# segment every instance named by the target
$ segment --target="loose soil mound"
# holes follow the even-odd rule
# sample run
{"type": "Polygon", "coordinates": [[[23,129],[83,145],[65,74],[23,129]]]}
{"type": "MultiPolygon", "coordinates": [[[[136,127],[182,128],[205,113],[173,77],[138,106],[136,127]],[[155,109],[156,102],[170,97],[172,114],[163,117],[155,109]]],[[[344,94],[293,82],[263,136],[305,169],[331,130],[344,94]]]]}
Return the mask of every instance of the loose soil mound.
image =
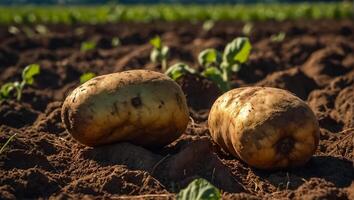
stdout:
{"type": "Polygon", "coordinates": [[[65,130],[60,118],[60,111],[63,100],[72,89],[79,85],[79,78],[81,74],[88,71],[103,74],[131,69],[143,68],[160,71],[160,66],[149,62],[150,46],[147,41],[155,35],[160,35],[164,41],[171,49],[170,65],[182,60],[198,69],[197,56],[201,50],[211,47],[221,50],[225,44],[235,37],[240,36],[243,24],[236,22],[219,22],[209,31],[204,31],[201,24],[177,23],[127,24],[60,26],[48,26],[49,31],[47,35],[37,35],[30,37],[21,32],[15,35],[8,34],[7,27],[0,27],[0,84],[20,79],[22,70],[27,64],[39,63],[43,72],[36,78],[34,85],[24,90],[23,101],[6,100],[0,103],[0,143],[3,144],[12,134],[18,134],[0,156],[0,199],[43,198],[56,198],[63,199],[72,198],[161,199],[174,199],[174,194],[198,176],[205,178],[222,190],[224,199],[267,199],[272,198],[283,199],[353,199],[354,173],[353,162],[354,108],[354,27],[352,21],[335,21],[324,20],[318,21],[276,22],[256,22],[250,37],[254,48],[249,62],[233,78],[233,87],[255,85],[277,87],[289,90],[308,102],[316,114],[321,125],[321,141],[315,156],[304,167],[280,171],[268,171],[256,170],[221,150],[210,138],[206,122],[209,110],[213,102],[220,94],[215,85],[203,77],[190,76],[178,81],[186,93],[193,121],[189,125],[186,131],[179,139],[163,149],[147,149],[127,143],[119,143],[96,148],[85,147],[74,140],[65,130]],[[80,43],[88,40],[97,42],[97,48],[86,52],[80,52],[80,43]],[[286,40],[279,42],[271,41],[270,36],[281,31],[286,33],[286,40]],[[121,45],[117,47],[112,46],[111,41],[115,37],[120,37],[121,45]]]}

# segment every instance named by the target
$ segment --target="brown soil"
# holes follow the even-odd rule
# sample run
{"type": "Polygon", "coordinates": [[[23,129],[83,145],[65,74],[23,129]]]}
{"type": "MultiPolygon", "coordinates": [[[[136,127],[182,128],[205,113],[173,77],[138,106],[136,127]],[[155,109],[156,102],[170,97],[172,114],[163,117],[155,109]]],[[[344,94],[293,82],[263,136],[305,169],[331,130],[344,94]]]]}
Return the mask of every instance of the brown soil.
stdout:
{"type": "Polygon", "coordinates": [[[79,85],[79,78],[81,74],[88,71],[103,74],[131,69],[144,68],[160,71],[160,66],[149,62],[150,46],[147,41],[158,33],[171,49],[170,64],[181,61],[199,68],[196,62],[198,53],[205,48],[212,47],[222,50],[223,46],[235,37],[240,36],[243,24],[239,22],[219,22],[208,32],[204,31],[199,23],[114,24],[106,25],[49,26],[49,35],[36,35],[30,38],[23,33],[12,35],[7,32],[8,27],[0,27],[0,84],[20,79],[22,69],[27,65],[33,63],[39,63],[43,72],[35,78],[35,85],[25,88],[22,101],[7,100],[0,103],[0,143],[2,144],[13,134],[18,134],[0,156],[0,199],[44,198],[73,199],[81,198],[92,199],[110,198],[123,199],[174,199],[174,194],[198,176],[205,178],[222,190],[224,199],[353,199],[354,193],[353,142],[354,126],[354,25],[351,21],[323,21],[269,22],[255,23],[255,29],[250,36],[254,47],[250,60],[233,78],[233,87],[253,85],[278,87],[289,90],[308,102],[318,117],[321,128],[321,142],[315,155],[304,167],[279,171],[268,171],[256,170],[221,150],[210,138],[206,123],[208,112],[214,100],[220,93],[211,82],[201,77],[187,77],[179,82],[187,95],[193,120],[189,125],[186,131],[179,139],[163,149],[150,150],[127,143],[119,143],[96,148],[85,147],[74,140],[64,129],[60,117],[60,109],[65,96],[74,88],[79,85]],[[87,40],[92,40],[98,42],[98,48],[87,52],[80,52],[80,43],[87,40]],[[287,32],[283,42],[272,42],[269,37],[281,31],[287,32]],[[118,47],[112,47],[110,42],[113,37],[119,37],[122,45],[118,47]]]}

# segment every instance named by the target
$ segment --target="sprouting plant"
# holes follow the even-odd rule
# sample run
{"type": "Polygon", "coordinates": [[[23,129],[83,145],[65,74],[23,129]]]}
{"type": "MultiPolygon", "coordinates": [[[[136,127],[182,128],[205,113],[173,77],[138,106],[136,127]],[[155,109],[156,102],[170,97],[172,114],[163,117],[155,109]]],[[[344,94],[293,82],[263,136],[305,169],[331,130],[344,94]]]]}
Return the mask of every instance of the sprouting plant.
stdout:
{"type": "Polygon", "coordinates": [[[117,37],[113,37],[111,41],[112,48],[113,47],[117,47],[121,45],[121,42],[119,38],[117,37]]]}
{"type": "Polygon", "coordinates": [[[197,200],[220,200],[221,198],[221,194],[218,188],[217,188],[210,183],[206,180],[201,178],[197,179],[196,179],[189,184],[185,189],[183,189],[177,194],[176,199],[179,200],[192,200],[190,199],[197,200]]]}
{"type": "MultiPolygon", "coordinates": [[[[199,54],[198,59],[199,64],[205,69],[201,73],[201,75],[209,79],[215,83],[219,87],[221,91],[225,92],[231,89],[230,79],[233,72],[238,72],[243,64],[247,61],[252,47],[248,38],[244,37],[240,37],[235,39],[231,42],[227,44],[222,54],[215,49],[210,48],[203,51],[199,54]]],[[[184,73],[191,73],[187,69],[191,69],[190,67],[184,64],[180,64],[169,67],[168,72],[173,72],[179,76],[175,76],[171,73],[167,73],[167,75],[171,76],[173,79],[181,77],[184,73]]]]}
{"type": "Polygon", "coordinates": [[[49,32],[47,27],[45,25],[39,24],[35,26],[35,29],[39,34],[44,35],[48,34],[48,32],[49,32]]]}
{"type": "Polygon", "coordinates": [[[95,77],[96,75],[97,74],[90,72],[89,72],[82,74],[80,77],[80,83],[82,84],[95,77]]]}
{"type": "Polygon", "coordinates": [[[1,155],[7,146],[13,139],[16,135],[16,133],[14,134],[4,143],[0,149],[0,153],[1,155]]]}
{"type": "Polygon", "coordinates": [[[204,22],[202,28],[203,26],[203,30],[206,31],[210,31],[215,25],[215,24],[214,20],[208,20],[204,22]]]}
{"type": "Polygon", "coordinates": [[[163,44],[161,38],[158,36],[157,36],[150,40],[150,44],[154,47],[152,51],[151,50],[150,58],[153,63],[161,63],[162,71],[166,71],[167,69],[167,60],[169,53],[169,47],[164,45],[163,44]]]}
{"type": "Polygon", "coordinates": [[[215,49],[209,48],[210,49],[203,50],[203,51],[199,53],[198,57],[198,61],[200,65],[206,68],[211,67],[216,67],[221,64],[222,60],[222,54],[215,49]]]}
{"type": "Polygon", "coordinates": [[[32,65],[28,65],[22,72],[22,81],[20,82],[17,81],[13,82],[6,83],[0,87],[0,100],[10,98],[10,93],[15,90],[16,98],[19,102],[21,100],[23,88],[27,85],[32,85],[34,82],[34,76],[40,73],[40,66],[37,64],[30,64],[32,65]]]}
{"type": "Polygon", "coordinates": [[[165,73],[167,75],[173,79],[174,80],[176,80],[181,77],[187,73],[193,74],[196,73],[196,70],[190,67],[186,64],[182,63],[177,63],[169,67],[165,73]]]}
{"type": "Polygon", "coordinates": [[[80,51],[84,52],[95,49],[97,44],[95,43],[97,42],[91,41],[86,41],[81,43],[80,51]]]}
{"type": "Polygon", "coordinates": [[[16,26],[9,26],[8,31],[10,33],[14,35],[18,34],[20,31],[16,26]]]}
{"type": "Polygon", "coordinates": [[[279,32],[279,33],[271,35],[270,40],[273,42],[281,42],[285,39],[286,35],[286,33],[284,32],[279,32]]]}
{"type": "Polygon", "coordinates": [[[242,29],[242,33],[246,36],[249,36],[251,33],[253,29],[253,24],[250,22],[246,22],[248,23],[245,23],[242,29]]]}

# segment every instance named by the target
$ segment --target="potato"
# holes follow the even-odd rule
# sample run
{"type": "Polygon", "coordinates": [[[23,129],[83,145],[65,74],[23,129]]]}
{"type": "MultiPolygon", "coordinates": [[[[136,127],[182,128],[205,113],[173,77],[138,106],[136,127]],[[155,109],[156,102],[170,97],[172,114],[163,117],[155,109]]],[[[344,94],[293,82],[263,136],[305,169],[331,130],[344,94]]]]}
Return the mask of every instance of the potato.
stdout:
{"type": "Polygon", "coordinates": [[[135,144],[147,147],[160,147],[169,144],[180,136],[186,128],[189,120],[189,114],[185,97],[179,85],[171,79],[165,75],[160,73],[146,70],[132,70],[119,73],[115,73],[96,77],[86,82],[74,90],[65,100],[62,107],[62,120],[68,132],[77,140],[83,144],[90,146],[94,146],[123,141],[128,141],[135,144]]]}
{"type": "Polygon", "coordinates": [[[210,112],[208,120],[208,124],[211,135],[214,141],[220,145],[223,149],[238,157],[251,166],[262,169],[272,169],[301,166],[309,160],[316,150],[319,140],[319,127],[318,122],[313,112],[304,101],[285,90],[266,87],[245,87],[232,90],[224,94],[216,100],[210,112]]]}

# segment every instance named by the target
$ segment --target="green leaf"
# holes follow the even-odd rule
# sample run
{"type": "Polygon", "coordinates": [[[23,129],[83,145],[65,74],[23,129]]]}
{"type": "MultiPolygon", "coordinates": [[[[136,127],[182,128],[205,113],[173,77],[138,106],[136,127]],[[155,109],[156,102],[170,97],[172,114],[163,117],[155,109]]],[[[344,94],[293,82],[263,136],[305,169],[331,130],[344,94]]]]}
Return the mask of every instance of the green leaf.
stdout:
{"type": "Polygon", "coordinates": [[[40,66],[37,64],[30,64],[32,65],[28,65],[22,72],[22,80],[25,84],[32,85],[34,81],[33,77],[38,74],[40,73],[40,66]]]}
{"type": "Polygon", "coordinates": [[[15,89],[14,83],[10,82],[9,83],[5,83],[5,84],[1,86],[0,93],[0,97],[4,98],[8,98],[10,94],[10,92],[14,89],[15,89]]]}
{"type": "Polygon", "coordinates": [[[169,47],[165,46],[164,45],[161,49],[161,54],[162,58],[166,58],[168,56],[169,52],[169,47]]]}
{"type": "Polygon", "coordinates": [[[97,74],[90,72],[89,72],[82,74],[80,77],[80,83],[82,84],[95,77],[96,75],[97,74]]]}
{"type": "Polygon", "coordinates": [[[121,45],[121,42],[119,38],[117,37],[113,37],[111,41],[112,48],[113,47],[117,47],[121,45]]]}
{"type": "Polygon", "coordinates": [[[221,198],[221,194],[219,190],[214,186],[204,179],[200,178],[191,182],[186,188],[181,190],[177,195],[177,200],[220,200],[221,198]]]}
{"type": "Polygon", "coordinates": [[[215,24],[214,20],[208,20],[204,22],[202,28],[203,26],[203,30],[208,31],[212,29],[215,25],[215,24]]]}
{"type": "Polygon", "coordinates": [[[192,68],[187,65],[188,64],[181,63],[177,63],[172,66],[168,68],[168,70],[164,73],[173,79],[174,80],[176,80],[184,75],[188,73],[193,74],[197,72],[192,68]]]}
{"type": "Polygon", "coordinates": [[[80,51],[84,52],[95,49],[97,44],[95,43],[97,42],[91,41],[86,41],[81,43],[80,51]]]}
{"type": "Polygon", "coordinates": [[[15,35],[21,32],[20,31],[16,26],[11,26],[8,28],[8,32],[15,35]]]}
{"type": "Polygon", "coordinates": [[[160,37],[158,36],[156,36],[150,40],[150,44],[155,48],[157,49],[161,49],[162,47],[162,42],[160,37]]]}
{"type": "Polygon", "coordinates": [[[253,29],[253,24],[251,22],[247,22],[243,27],[242,29],[242,33],[247,36],[249,36],[251,33],[253,29]]]}
{"type": "Polygon", "coordinates": [[[285,32],[281,32],[277,34],[273,34],[270,39],[272,42],[281,42],[285,39],[286,35],[286,34],[285,32]]]}
{"type": "Polygon", "coordinates": [[[249,55],[252,48],[251,44],[248,38],[244,37],[240,37],[235,39],[227,45],[224,51],[223,60],[229,64],[230,65],[237,63],[243,64],[244,63],[248,60],[249,55]]]}
{"type": "Polygon", "coordinates": [[[199,53],[198,57],[198,61],[200,65],[206,68],[211,66],[214,65],[218,66],[221,63],[222,57],[221,53],[219,52],[215,49],[210,48],[205,50],[200,53],[199,53]]]}
{"type": "Polygon", "coordinates": [[[212,81],[224,92],[228,91],[230,89],[229,84],[227,81],[225,81],[223,74],[218,68],[214,67],[208,67],[210,68],[206,68],[202,73],[202,75],[212,81]]]}
{"type": "Polygon", "coordinates": [[[48,30],[46,26],[39,24],[35,26],[35,30],[40,34],[44,35],[48,34],[49,31],[48,30]]]}

